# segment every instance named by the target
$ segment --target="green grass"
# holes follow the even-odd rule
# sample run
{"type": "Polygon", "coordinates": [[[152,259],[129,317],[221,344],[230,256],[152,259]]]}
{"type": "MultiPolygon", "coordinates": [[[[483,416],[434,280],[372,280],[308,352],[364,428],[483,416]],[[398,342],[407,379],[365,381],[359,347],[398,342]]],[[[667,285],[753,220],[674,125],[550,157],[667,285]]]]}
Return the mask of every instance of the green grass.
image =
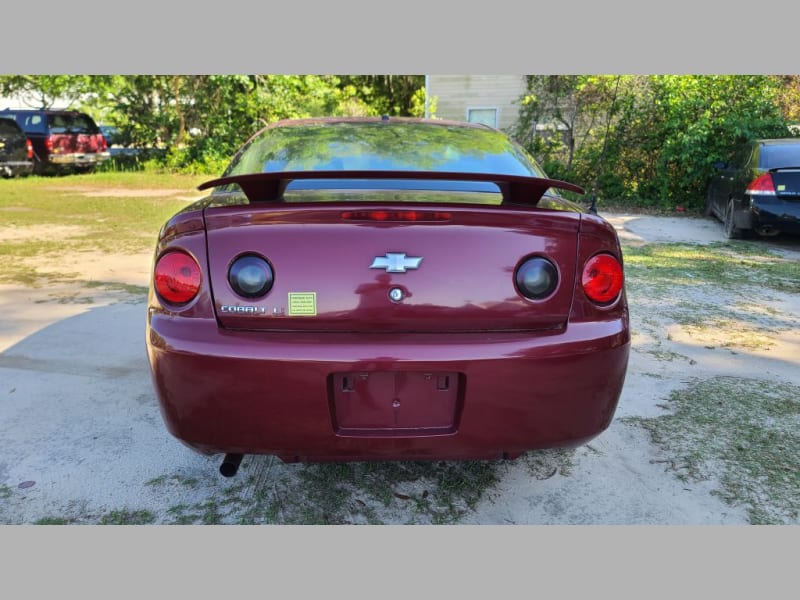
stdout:
{"type": "Polygon", "coordinates": [[[800,514],[800,387],[780,382],[719,376],[706,380],[694,380],[686,388],[672,392],[666,404],[672,413],[653,418],[626,418],[621,420],[642,426],[648,431],[653,441],[669,458],[670,467],[680,479],[688,482],[712,479],[720,482],[715,494],[731,506],[744,506],[752,524],[798,523],[800,514]]]}
{"type": "Polygon", "coordinates": [[[114,510],[102,516],[99,523],[102,525],[133,525],[150,524],[155,521],[155,515],[149,511],[145,510],[114,510]]]}
{"type": "Polygon", "coordinates": [[[69,242],[82,244],[91,249],[96,248],[90,242],[102,242],[109,248],[117,247],[121,238],[125,239],[154,238],[166,218],[188,202],[181,198],[199,196],[195,188],[202,178],[173,175],[107,174],[57,178],[30,177],[3,182],[3,192],[0,196],[0,225],[26,227],[42,225],[81,227],[81,232],[66,239],[48,240],[55,245],[69,242]],[[124,195],[127,189],[133,194],[144,189],[164,190],[163,195],[147,196],[124,195]],[[108,195],[87,195],[88,193],[101,194],[108,189],[108,195]]]}
{"type": "MultiPolygon", "coordinates": [[[[526,468],[532,479],[545,480],[557,475],[570,476],[576,450],[555,449],[529,453],[514,461],[399,461],[316,464],[285,464],[274,458],[250,457],[235,480],[215,483],[200,496],[203,500],[176,504],[168,509],[162,522],[174,524],[215,524],[219,523],[332,525],[339,524],[453,524],[462,521],[500,480],[506,471],[516,465],[526,468]]],[[[146,484],[167,491],[169,485],[180,484],[181,477],[164,475],[146,484]]]]}
{"type": "MultiPolygon", "coordinates": [[[[251,524],[381,524],[398,522],[412,524],[454,524],[475,507],[487,490],[494,486],[509,463],[500,461],[432,462],[380,462],[313,464],[277,464],[264,469],[266,458],[253,457],[234,482],[216,485],[203,496],[203,501],[176,504],[168,509],[164,522],[175,524],[207,524],[228,523],[251,524]]],[[[155,488],[178,482],[178,477],[162,476],[147,483],[155,488]]]]}
{"type": "MultiPolygon", "coordinates": [[[[305,498],[303,521],[307,523],[327,524],[352,522],[353,513],[360,514],[369,522],[377,518],[377,509],[399,509],[405,512],[410,506],[421,520],[437,524],[457,522],[468,510],[473,509],[485,491],[499,481],[498,471],[502,463],[489,461],[443,462],[418,462],[355,463],[307,465],[299,473],[300,488],[289,490],[290,496],[300,490],[305,498]]],[[[284,515],[292,517],[284,504],[284,515]]]]}
{"type": "Polygon", "coordinates": [[[185,189],[190,192],[203,182],[215,178],[210,175],[192,175],[169,173],[150,170],[132,172],[101,172],[90,174],[75,174],[63,176],[32,176],[4,181],[4,191],[8,187],[18,186],[23,189],[48,188],[54,187],[79,189],[86,186],[115,189],[119,188],[138,189],[185,189]]]}
{"type": "Polygon", "coordinates": [[[741,291],[743,287],[752,286],[784,292],[800,293],[800,264],[771,251],[762,244],[743,241],[732,241],[724,243],[715,243],[703,246],[684,244],[652,244],[641,246],[625,246],[624,251],[626,278],[630,287],[636,289],[640,286],[647,288],[681,285],[691,288],[697,286],[712,286],[731,291],[741,291]]]}
{"type": "Polygon", "coordinates": [[[653,356],[656,360],[669,362],[677,360],[688,361],[689,357],[679,353],[673,351],[657,349],[647,351],[647,353],[653,356]]]}
{"type": "Polygon", "coordinates": [[[154,487],[158,487],[170,484],[176,484],[192,489],[196,488],[199,483],[198,479],[193,477],[186,477],[179,475],[175,475],[169,476],[164,475],[145,482],[145,485],[154,487]]]}
{"type": "MultiPolygon", "coordinates": [[[[145,173],[102,173],[61,177],[31,177],[4,181],[0,198],[0,232],[4,229],[19,232],[29,231],[31,235],[0,239],[0,283],[15,283],[28,286],[43,286],[79,276],[58,273],[63,255],[87,251],[114,254],[144,253],[153,249],[161,226],[169,217],[187,204],[187,197],[201,197],[194,188],[207,178],[194,176],[145,173]],[[163,195],[138,195],[143,190],[163,190],[163,195]]],[[[106,289],[118,289],[119,284],[87,282],[86,286],[97,286],[106,289]]],[[[141,289],[124,291],[142,293],[141,289]]]]}
{"type": "Polygon", "coordinates": [[[541,480],[548,479],[560,473],[563,476],[569,476],[574,466],[574,461],[575,449],[552,449],[548,450],[535,451],[524,454],[519,460],[524,462],[527,467],[529,473],[536,479],[541,480]]]}
{"type": "MultiPolygon", "coordinates": [[[[632,314],[651,312],[660,317],[659,322],[646,318],[641,323],[642,331],[658,337],[664,326],[664,319],[679,326],[692,336],[703,336],[712,346],[741,348],[747,350],[768,350],[773,347],[780,332],[796,328],[798,323],[792,315],[783,314],[766,304],[770,299],[764,290],[780,293],[800,293],[800,261],[788,259],[771,251],[766,245],[751,242],[736,241],[700,246],[681,244],[655,244],[624,248],[626,283],[632,314]],[[754,296],[764,299],[756,303],[748,300],[754,296]]],[[[658,360],[671,360],[679,357],[669,355],[669,349],[656,348],[651,352],[658,360]]]]}
{"type": "Polygon", "coordinates": [[[32,524],[39,525],[66,525],[73,523],[69,519],[60,517],[45,517],[36,520],[32,524]]]}

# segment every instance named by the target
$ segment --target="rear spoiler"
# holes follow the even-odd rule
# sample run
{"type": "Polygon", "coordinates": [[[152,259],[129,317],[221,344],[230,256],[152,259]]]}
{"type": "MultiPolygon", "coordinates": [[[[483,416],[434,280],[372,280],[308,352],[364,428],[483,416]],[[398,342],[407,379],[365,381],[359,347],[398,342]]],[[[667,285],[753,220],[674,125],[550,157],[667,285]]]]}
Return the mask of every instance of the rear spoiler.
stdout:
{"type": "Polygon", "coordinates": [[[407,180],[474,181],[495,183],[501,191],[504,204],[525,204],[536,205],[549,187],[585,194],[584,188],[564,181],[520,175],[481,173],[418,171],[395,171],[363,170],[351,171],[340,170],[336,171],[299,171],[265,172],[224,177],[202,183],[197,189],[202,190],[225,185],[238,184],[250,202],[282,202],[284,192],[291,181],[315,179],[354,180],[407,180]]]}

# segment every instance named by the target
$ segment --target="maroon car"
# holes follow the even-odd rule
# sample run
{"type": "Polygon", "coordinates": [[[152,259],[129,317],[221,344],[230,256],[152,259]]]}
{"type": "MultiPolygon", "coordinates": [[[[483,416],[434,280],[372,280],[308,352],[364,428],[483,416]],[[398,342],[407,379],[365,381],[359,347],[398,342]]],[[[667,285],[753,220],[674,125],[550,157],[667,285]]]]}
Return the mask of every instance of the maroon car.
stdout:
{"type": "Polygon", "coordinates": [[[497,130],[461,122],[385,118],[280,121],[256,134],[239,151],[222,177],[200,186],[215,191],[172,217],[163,227],[157,244],[148,309],[146,342],[155,387],[168,431],[193,449],[206,454],[225,453],[220,472],[234,475],[244,453],[273,454],[285,461],[319,461],[513,458],[531,449],[581,445],[609,427],[626,377],[630,339],[621,250],[615,230],[604,220],[567,200],[555,190],[583,191],[573,184],[549,179],[522,149],[497,130]]]}

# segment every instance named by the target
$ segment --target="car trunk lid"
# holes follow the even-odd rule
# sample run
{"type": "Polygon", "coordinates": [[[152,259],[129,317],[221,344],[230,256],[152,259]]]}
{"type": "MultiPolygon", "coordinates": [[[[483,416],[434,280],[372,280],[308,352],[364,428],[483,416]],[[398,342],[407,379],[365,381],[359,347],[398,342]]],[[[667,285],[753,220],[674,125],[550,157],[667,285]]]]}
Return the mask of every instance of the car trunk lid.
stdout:
{"type": "Polygon", "coordinates": [[[792,201],[796,200],[800,202],[800,167],[794,168],[785,168],[772,170],[771,173],[776,195],[780,199],[792,201]]]}
{"type": "Polygon", "coordinates": [[[564,328],[569,313],[575,281],[577,243],[580,213],[514,207],[414,204],[413,212],[428,216],[411,222],[397,215],[410,210],[407,203],[393,205],[358,202],[325,204],[255,204],[205,209],[210,279],[217,319],[223,328],[267,331],[290,330],[384,332],[546,330],[564,328]],[[266,257],[274,271],[274,286],[264,298],[249,299],[236,295],[227,278],[232,261],[245,253],[266,257]],[[536,301],[525,299],[515,286],[515,269],[523,260],[534,255],[546,257],[558,267],[559,285],[549,297],[536,301]],[[367,216],[372,211],[388,217],[378,221],[367,216]]]}

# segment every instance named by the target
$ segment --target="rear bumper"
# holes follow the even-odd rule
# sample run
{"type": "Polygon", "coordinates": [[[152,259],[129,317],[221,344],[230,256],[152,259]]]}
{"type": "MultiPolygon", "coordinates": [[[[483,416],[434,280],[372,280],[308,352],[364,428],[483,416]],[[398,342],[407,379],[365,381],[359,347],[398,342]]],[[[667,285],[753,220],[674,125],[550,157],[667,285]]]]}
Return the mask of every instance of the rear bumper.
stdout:
{"type": "Polygon", "coordinates": [[[628,319],[571,325],[566,331],[548,335],[514,334],[425,334],[262,333],[221,331],[213,319],[183,319],[151,312],[148,323],[147,346],[154,384],[167,428],[177,438],[201,453],[277,454],[283,461],[462,459],[513,457],[530,449],[580,445],[599,434],[610,425],[623,386],[629,353],[628,319]],[[332,382],[341,372],[457,372],[460,383],[456,412],[450,430],[389,430],[357,434],[338,428],[332,382]]]}
{"type": "Polygon", "coordinates": [[[110,158],[110,152],[100,152],[96,153],[78,153],[50,154],[48,161],[55,165],[78,166],[97,164],[102,162],[110,158]]]}
{"type": "Polygon", "coordinates": [[[0,161],[0,176],[15,176],[29,174],[33,171],[33,161],[0,161]]]}
{"type": "Polygon", "coordinates": [[[753,198],[750,211],[750,225],[754,230],[765,229],[770,229],[788,233],[800,234],[800,200],[792,201],[773,199],[766,201],[753,198]]]}

